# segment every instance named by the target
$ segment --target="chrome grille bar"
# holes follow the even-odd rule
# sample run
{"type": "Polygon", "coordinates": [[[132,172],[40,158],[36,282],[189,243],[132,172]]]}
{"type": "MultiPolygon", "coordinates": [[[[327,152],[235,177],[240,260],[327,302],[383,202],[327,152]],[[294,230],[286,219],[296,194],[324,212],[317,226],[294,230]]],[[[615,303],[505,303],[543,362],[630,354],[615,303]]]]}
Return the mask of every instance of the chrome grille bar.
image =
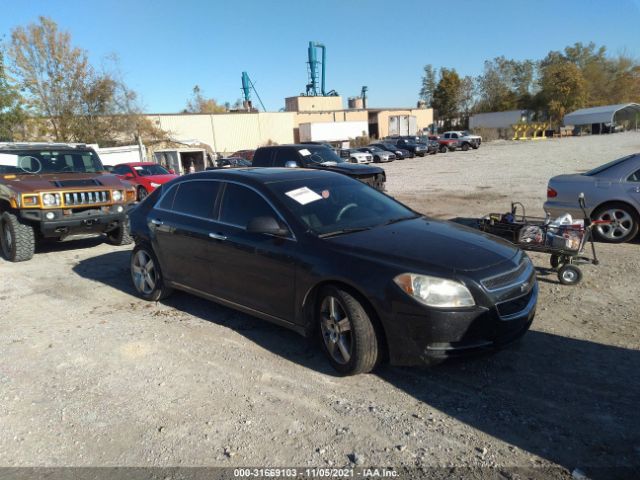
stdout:
{"type": "Polygon", "coordinates": [[[109,191],[90,191],[86,192],[74,192],[64,193],[64,204],[67,206],[80,206],[97,204],[102,203],[106,203],[110,200],[110,195],[109,191]]]}

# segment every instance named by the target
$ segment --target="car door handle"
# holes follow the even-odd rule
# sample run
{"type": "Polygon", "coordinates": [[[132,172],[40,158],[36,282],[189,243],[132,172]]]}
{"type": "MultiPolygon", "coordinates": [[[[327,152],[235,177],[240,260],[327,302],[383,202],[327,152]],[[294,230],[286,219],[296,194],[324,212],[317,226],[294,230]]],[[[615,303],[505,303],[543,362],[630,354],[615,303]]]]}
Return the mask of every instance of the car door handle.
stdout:
{"type": "Polygon", "coordinates": [[[153,225],[157,226],[161,226],[165,223],[164,222],[158,219],[152,219],[151,222],[153,225]]]}
{"type": "Polygon", "coordinates": [[[209,233],[209,237],[213,239],[221,241],[225,241],[227,238],[226,236],[221,234],[215,233],[209,233]]]}

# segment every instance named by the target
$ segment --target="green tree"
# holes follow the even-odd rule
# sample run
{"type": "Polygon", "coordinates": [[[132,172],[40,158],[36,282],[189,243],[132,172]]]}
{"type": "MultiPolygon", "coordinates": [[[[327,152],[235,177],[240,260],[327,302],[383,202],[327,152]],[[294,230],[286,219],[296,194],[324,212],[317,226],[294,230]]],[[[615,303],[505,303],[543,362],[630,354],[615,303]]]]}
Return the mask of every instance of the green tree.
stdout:
{"type": "Polygon", "coordinates": [[[547,108],[552,125],[554,121],[560,124],[565,114],[584,105],[586,98],[587,90],[586,83],[581,71],[574,63],[566,62],[562,63],[554,63],[547,66],[542,70],[541,85],[541,95],[547,106],[547,108]]]}
{"type": "Polygon", "coordinates": [[[459,108],[461,93],[461,80],[455,69],[442,68],[440,71],[440,78],[433,94],[432,106],[437,114],[437,118],[444,121],[445,128],[450,128],[453,120],[459,116],[459,108]]]}
{"type": "Polygon", "coordinates": [[[0,50],[0,141],[9,141],[14,140],[16,130],[23,125],[25,116],[22,106],[22,99],[16,87],[10,83],[6,73],[4,62],[4,54],[0,50]]]}
{"type": "Polygon", "coordinates": [[[227,111],[229,109],[224,105],[220,105],[214,98],[206,98],[198,85],[194,85],[192,92],[192,97],[188,100],[186,108],[183,112],[188,113],[222,113],[227,111]]]}
{"type": "Polygon", "coordinates": [[[424,66],[424,73],[422,79],[422,85],[419,94],[419,98],[425,102],[428,108],[432,106],[433,96],[436,86],[436,71],[432,65],[428,64],[424,66]]]}
{"type": "Polygon", "coordinates": [[[519,108],[528,108],[534,93],[536,64],[530,60],[519,61],[506,58],[502,56],[489,61],[485,61],[483,73],[477,79],[479,97],[478,110],[484,112],[513,110],[519,108]]]}
{"type": "Polygon", "coordinates": [[[29,119],[33,123],[49,125],[43,136],[62,142],[88,142],[108,146],[135,141],[143,132],[151,137],[166,137],[161,131],[157,131],[142,118],[136,100],[136,94],[128,89],[122,80],[115,66],[98,71],[89,63],[87,51],[72,45],[70,33],[59,30],[57,24],[49,18],[40,17],[38,22],[12,30],[9,52],[12,62],[11,67],[20,86],[24,90],[30,111],[36,118],[29,119]]]}

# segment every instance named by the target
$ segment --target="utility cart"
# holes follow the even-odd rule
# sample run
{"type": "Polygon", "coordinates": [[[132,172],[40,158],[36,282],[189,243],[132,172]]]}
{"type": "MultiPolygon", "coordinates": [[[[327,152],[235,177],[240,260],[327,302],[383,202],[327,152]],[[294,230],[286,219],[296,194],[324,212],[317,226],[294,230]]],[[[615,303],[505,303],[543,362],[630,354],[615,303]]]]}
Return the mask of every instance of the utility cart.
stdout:
{"type": "Polygon", "coordinates": [[[550,263],[552,268],[557,271],[558,278],[561,284],[568,285],[578,284],[583,277],[579,265],[591,264],[598,265],[598,261],[592,232],[595,225],[612,223],[608,221],[592,221],[584,210],[585,203],[583,194],[579,195],[579,203],[584,215],[583,221],[562,224],[552,223],[549,218],[527,217],[524,207],[521,202],[512,202],[510,214],[490,213],[478,221],[480,230],[505,238],[524,250],[550,254],[550,263]],[[592,257],[585,255],[585,245],[590,243],[592,257]]]}

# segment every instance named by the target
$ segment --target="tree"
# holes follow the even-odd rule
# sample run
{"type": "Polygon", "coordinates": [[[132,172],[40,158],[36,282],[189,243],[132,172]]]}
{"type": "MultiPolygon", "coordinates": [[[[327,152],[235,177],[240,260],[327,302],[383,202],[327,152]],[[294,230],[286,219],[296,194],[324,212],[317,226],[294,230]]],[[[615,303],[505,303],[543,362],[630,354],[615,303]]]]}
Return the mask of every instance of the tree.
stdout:
{"type": "Polygon", "coordinates": [[[455,69],[442,68],[440,71],[440,78],[433,94],[432,106],[436,111],[439,120],[444,120],[444,124],[446,128],[450,127],[453,120],[457,117],[459,113],[458,109],[460,100],[461,86],[461,80],[455,69]]]}
{"type": "Polygon", "coordinates": [[[0,141],[10,141],[14,139],[16,129],[23,124],[25,116],[22,107],[22,99],[17,89],[9,81],[7,77],[4,62],[4,54],[0,50],[0,141]]]}
{"type": "Polygon", "coordinates": [[[475,98],[475,92],[476,88],[474,79],[470,76],[466,76],[461,79],[458,110],[464,119],[464,123],[468,125],[468,120],[474,106],[475,98]]]}
{"type": "Polygon", "coordinates": [[[535,81],[534,83],[536,64],[530,60],[519,61],[508,59],[502,56],[489,61],[485,61],[483,73],[477,79],[479,98],[478,109],[483,112],[487,112],[513,110],[519,108],[529,108],[534,91],[535,81]]]}
{"type": "Polygon", "coordinates": [[[436,86],[436,72],[432,65],[428,64],[424,66],[424,74],[422,78],[422,84],[419,95],[419,98],[425,102],[428,108],[432,106],[433,96],[436,86]]]}
{"type": "MultiPolygon", "coordinates": [[[[50,129],[44,135],[60,142],[79,142],[96,143],[107,146],[136,141],[140,133],[135,127],[145,123],[140,117],[140,109],[136,102],[136,94],[127,88],[115,67],[98,72],[89,62],[87,52],[72,45],[70,34],[59,30],[55,21],[41,16],[38,22],[14,29],[11,35],[9,54],[12,60],[12,69],[20,85],[26,94],[29,112],[36,118],[31,122],[45,123],[50,129]]],[[[153,132],[152,136],[163,135],[159,132],[153,132]]],[[[152,128],[145,128],[145,132],[151,132],[152,128]]]]}
{"type": "Polygon", "coordinates": [[[219,105],[215,99],[204,97],[201,89],[198,85],[194,85],[192,93],[192,97],[188,100],[185,113],[222,113],[227,111],[229,109],[224,105],[219,105]]]}
{"type": "Polygon", "coordinates": [[[547,106],[551,122],[555,120],[560,124],[565,114],[584,105],[586,98],[586,83],[581,71],[574,63],[565,62],[563,63],[554,63],[547,66],[542,70],[541,87],[542,87],[541,94],[547,106]]]}

